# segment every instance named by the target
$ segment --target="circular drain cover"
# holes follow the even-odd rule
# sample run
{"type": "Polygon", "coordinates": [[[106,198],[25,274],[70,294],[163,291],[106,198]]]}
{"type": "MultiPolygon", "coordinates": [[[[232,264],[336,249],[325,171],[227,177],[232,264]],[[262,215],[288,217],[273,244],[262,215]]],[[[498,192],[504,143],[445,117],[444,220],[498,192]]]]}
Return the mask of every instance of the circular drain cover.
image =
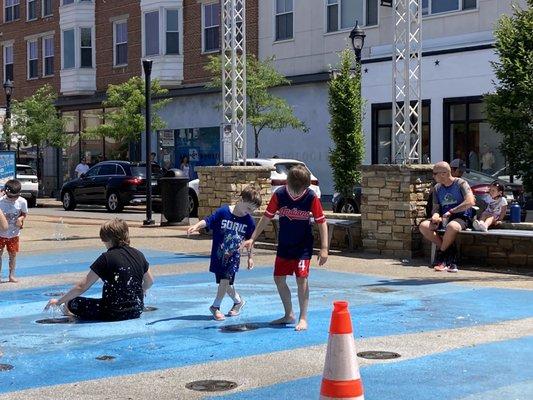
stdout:
{"type": "Polygon", "coordinates": [[[66,317],[61,317],[57,318],[50,318],[38,320],[37,319],[36,323],[43,324],[71,324],[76,322],[76,318],[66,317]]]}
{"type": "Polygon", "coordinates": [[[102,355],[97,357],[96,356],[96,360],[103,361],[111,361],[115,359],[116,358],[115,356],[107,355],[102,355]]]}
{"type": "Polygon", "coordinates": [[[233,389],[237,387],[237,383],[231,381],[221,380],[202,380],[198,381],[191,382],[186,384],[185,387],[191,390],[197,391],[208,392],[212,392],[225,391],[233,389]]]}
{"type": "Polygon", "coordinates": [[[248,331],[255,330],[259,328],[259,326],[255,324],[237,324],[235,325],[227,325],[220,328],[221,333],[222,332],[232,332],[230,333],[237,332],[243,332],[248,331]]]}
{"type": "Polygon", "coordinates": [[[53,297],[60,297],[64,295],[66,293],[60,292],[51,292],[43,294],[46,296],[53,297]]]}
{"type": "Polygon", "coordinates": [[[152,312],[158,310],[158,308],[157,307],[149,306],[145,306],[143,311],[146,312],[152,312]]]}
{"type": "Polygon", "coordinates": [[[372,288],[366,289],[367,291],[377,293],[386,293],[395,292],[398,290],[391,289],[384,287],[376,287],[372,288]]]}
{"type": "Polygon", "coordinates": [[[0,364],[0,372],[12,370],[13,368],[13,366],[9,364],[0,364]]]}
{"type": "Polygon", "coordinates": [[[366,352],[361,352],[357,353],[357,356],[368,359],[393,359],[401,357],[401,355],[397,353],[393,352],[383,351],[364,351],[366,352]]]}

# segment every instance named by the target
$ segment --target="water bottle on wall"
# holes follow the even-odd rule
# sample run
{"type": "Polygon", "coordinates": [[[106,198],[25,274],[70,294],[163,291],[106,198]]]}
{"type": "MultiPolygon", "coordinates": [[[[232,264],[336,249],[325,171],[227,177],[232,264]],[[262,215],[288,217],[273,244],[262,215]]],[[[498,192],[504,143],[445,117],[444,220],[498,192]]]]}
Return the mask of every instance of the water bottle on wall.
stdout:
{"type": "Polygon", "coordinates": [[[511,204],[510,209],[510,222],[515,223],[520,223],[521,221],[521,209],[520,205],[516,202],[515,202],[511,204]]]}

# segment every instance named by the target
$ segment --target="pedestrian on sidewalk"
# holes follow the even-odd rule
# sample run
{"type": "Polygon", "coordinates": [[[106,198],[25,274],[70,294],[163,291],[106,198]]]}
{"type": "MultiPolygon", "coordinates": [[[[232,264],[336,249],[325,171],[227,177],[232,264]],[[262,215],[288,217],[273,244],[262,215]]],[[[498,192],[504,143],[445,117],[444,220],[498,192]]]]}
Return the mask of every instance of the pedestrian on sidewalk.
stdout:
{"type": "Polygon", "coordinates": [[[5,247],[7,249],[9,260],[9,276],[8,281],[12,283],[17,283],[18,281],[15,276],[16,262],[16,257],[19,250],[19,236],[28,212],[27,200],[20,196],[21,188],[21,182],[15,179],[7,181],[3,189],[4,194],[0,200],[0,211],[7,221],[8,226],[0,230],[0,272],[2,265],[2,256],[5,247]]]}
{"type": "Polygon", "coordinates": [[[290,169],[287,178],[287,185],[276,190],[271,197],[268,207],[253,233],[251,238],[244,243],[243,247],[252,250],[254,244],[269,222],[278,212],[279,216],[279,230],[277,254],[274,269],[274,280],[284,307],[285,313],[282,318],[272,321],[271,324],[292,324],[296,322],[292,306],[291,293],[286,281],[288,275],[295,275],[298,287],[298,296],[300,308],[299,320],[295,327],[297,332],[308,328],[307,315],[309,296],[308,276],[314,241],[310,219],[311,213],[318,226],[321,242],[321,248],[318,258],[319,266],[325,265],[328,257],[328,238],[326,221],[321,202],[314,192],[309,188],[311,176],[309,171],[304,165],[296,165],[290,169]]]}
{"type": "MultiPolygon", "coordinates": [[[[221,304],[226,293],[230,296],[234,303],[227,316],[231,317],[239,315],[246,302],[235,289],[234,284],[235,277],[240,265],[240,250],[242,241],[250,238],[255,227],[255,223],[252,214],[262,203],[259,191],[248,185],[242,192],[238,203],[234,205],[224,205],[216,210],[213,214],[188,228],[187,233],[191,234],[207,227],[212,230],[213,236],[210,265],[210,272],[214,273],[218,287],[215,299],[209,309],[215,320],[220,321],[225,320],[225,316],[220,310],[221,304]]],[[[254,265],[251,251],[248,251],[248,269],[252,269],[254,265]]]]}
{"type": "Polygon", "coordinates": [[[101,254],[91,266],[88,275],[76,284],[71,290],[59,299],[51,299],[45,307],[45,311],[52,307],[60,307],[63,314],[77,317],[83,320],[116,321],[139,318],[144,308],[144,296],[153,283],[153,277],[147,261],[143,254],[138,250],[130,246],[129,231],[127,223],[120,219],[113,219],[104,223],[100,229],[100,237],[107,249],[106,253],[101,254]],[[99,279],[103,280],[102,298],[98,299],[79,296],[87,291],[99,279]]]}

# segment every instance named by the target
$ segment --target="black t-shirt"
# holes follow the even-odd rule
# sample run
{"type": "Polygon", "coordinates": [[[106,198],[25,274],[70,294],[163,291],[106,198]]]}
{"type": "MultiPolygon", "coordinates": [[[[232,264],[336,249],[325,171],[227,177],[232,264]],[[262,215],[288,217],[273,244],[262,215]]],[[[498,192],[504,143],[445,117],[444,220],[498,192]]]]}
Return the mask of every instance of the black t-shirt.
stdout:
{"type": "Polygon", "coordinates": [[[110,312],[118,313],[136,311],[142,312],[144,306],[142,284],[144,275],[148,270],[149,265],[143,254],[139,251],[129,246],[110,247],[107,252],[100,255],[96,261],[90,267],[100,278],[104,283],[102,294],[102,304],[110,312]]]}

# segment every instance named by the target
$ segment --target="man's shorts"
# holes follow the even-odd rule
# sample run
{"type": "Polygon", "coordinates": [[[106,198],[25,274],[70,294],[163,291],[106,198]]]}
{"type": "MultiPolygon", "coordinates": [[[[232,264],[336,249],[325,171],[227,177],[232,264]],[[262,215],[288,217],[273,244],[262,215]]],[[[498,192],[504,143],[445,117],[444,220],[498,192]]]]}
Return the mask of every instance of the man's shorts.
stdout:
{"type": "Polygon", "coordinates": [[[286,259],[278,256],[275,261],[274,272],[274,276],[284,276],[291,275],[295,274],[296,277],[303,278],[307,278],[309,275],[310,259],[286,259]]]}
{"type": "Polygon", "coordinates": [[[221,280],[226,279],[224,280],[229,280],[229,285],[233,285],[236,273],[232,271],[228,271],[228,272],[219,273],[215,273],[216,281],[217,284],[220,284],[221,280]]]}
{"type": "Polygon", "coordinates": [[[10,238],[6,238],[0,237],[0,251],[4,251],[3,250],[6,246],[8,253],[15,253],[19,252],[19,238],[17,235],[16,237],[10,238]]]}
{"type": "Polygon", "coordinates": [[[464,216],[453,216],[453,214],[448,223],[452,221],[454,221],[460,225],[463,231],[468,228],[471,228],[472,223],[471,218],[464,216]]]}

